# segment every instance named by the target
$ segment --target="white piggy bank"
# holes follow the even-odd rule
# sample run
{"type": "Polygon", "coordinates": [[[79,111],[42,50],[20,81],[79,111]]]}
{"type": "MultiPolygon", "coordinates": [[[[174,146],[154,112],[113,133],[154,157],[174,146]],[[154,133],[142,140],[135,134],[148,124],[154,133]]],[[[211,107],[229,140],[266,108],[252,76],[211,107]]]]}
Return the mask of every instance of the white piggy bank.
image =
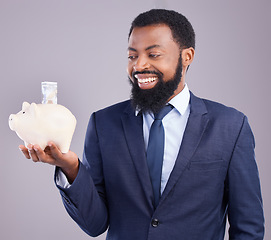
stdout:
{"type": "Polygon", "coordinates": [[[55,104],[40,104],[30,103],[24,102],[22,106],[22,110],[16,114],[11,114],[9,118],[9,126],[11,130],[15,131],[20,138],[24,141],[25,147],[29,144],[38,144],[44,150],[49,141],[53,141],[59,148],[62,153],[67,153],[69,149],[76,124],[76,118],[68,109],[61,105],[55,104]]]}

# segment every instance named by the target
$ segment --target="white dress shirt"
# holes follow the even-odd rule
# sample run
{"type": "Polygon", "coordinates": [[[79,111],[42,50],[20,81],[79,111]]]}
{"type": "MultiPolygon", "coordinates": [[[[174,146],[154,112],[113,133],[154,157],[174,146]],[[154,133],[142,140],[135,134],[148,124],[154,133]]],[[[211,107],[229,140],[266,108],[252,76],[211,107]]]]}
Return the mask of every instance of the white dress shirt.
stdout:
{"type": "MultiPolygon", "coordinates": [[[[177,95],[172,99],[168,102],[174,107],[162,120],[165,134],[164,157],[162,169],[161,184],[161,195],[164,190],[166,186],[167,182],[175,164],[177,157],[182,141],[183,136],[186,126],[187,122],[190,112],[190,103],[189,105],[190,97],[190,93],[187,85],[185,85],[184,89],[177,95]]],[[[152,124],[154,120],[154,115],[151,113],[143,113],[143,130],[145,146],[145,150],[147,150],[149,136],[149,132],[152,124]]]]}

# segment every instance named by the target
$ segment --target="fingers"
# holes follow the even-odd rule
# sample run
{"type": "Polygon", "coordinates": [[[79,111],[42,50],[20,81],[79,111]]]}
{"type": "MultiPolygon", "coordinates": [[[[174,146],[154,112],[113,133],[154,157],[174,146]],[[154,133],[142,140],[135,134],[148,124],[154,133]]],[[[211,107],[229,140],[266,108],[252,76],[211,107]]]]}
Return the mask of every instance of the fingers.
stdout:
{"type": "Polygon", "coordinates": [[[54,159],[52,156],[52,154],[50,149],[48,146],[44,151],[39,145],[35,144],[35,145],[30,144],[26,147],[22,145],[19,146],[19,148],[27,159],[32,159],[33,162],[42,162],[52,164],[54,164],[54,159]]]}
{"type": "Polygon", "coordinates": [[[31,157],[34,162],[40,162],[47,163],[53,165],[58,165],[58,162],[61,161],[62,154],[58,148],[53,142],[49,142],[47,147],[43,150],[44,149],[41,149],[39,145],[34,145],[32,149],[29,151],[31,157]]]}
{"type": "Polygon", "coordinates": [[[60,167],[64,167],[68,168],[75,162],[77,163],[78,158],[76,154],[72,152],[67,152],[69,153],[63,154],[62,153],[56,145],[55,143],[51,142],[49,142],[47,147],[43,150],[40,146],[35,144],[36,145],[29,144],[26,149],[26,147],[22,145],[19,146],[19,148],[27,159],[32,159],[33,162],[40,162],[47,163],[51,165],[59,166],[60,167]]]}
{"type": "Polygon", "coordinates": [[[33,161],[36,162],[41,162],[50,164],[55,165],[55,159],[52,155],[51,151],[47,146],[44,150],[38,145],[34,145],[32,150],[30,150],[30,154],[33,161]]]}
{"type": "MultiPolygon", "coordinates": [[[[27,159],[31,159],[35,162],[39,162],[40,160],[36,152],[36,150],[33,145],[29,144],[27,147],[27,149],[25,146],[21,145],[19,145],[19,148],[24,155],[27,159]]],[[[39,148],[41,150],[39,146],[36,146],[36,148],[39,148]]]]}
{"type": "Polygon", "coordinates": [[[41,162],[41,155],[42,149],[37,145],[31,145],[31,144],[27,146],[29,154],[33,162],[41,162]]]}
{"type": "Polygon", "coordinates": [[[19,145],[19,148],[26,158],[29,159],[31,158],[28,150],[24,145],[19,145]]]}

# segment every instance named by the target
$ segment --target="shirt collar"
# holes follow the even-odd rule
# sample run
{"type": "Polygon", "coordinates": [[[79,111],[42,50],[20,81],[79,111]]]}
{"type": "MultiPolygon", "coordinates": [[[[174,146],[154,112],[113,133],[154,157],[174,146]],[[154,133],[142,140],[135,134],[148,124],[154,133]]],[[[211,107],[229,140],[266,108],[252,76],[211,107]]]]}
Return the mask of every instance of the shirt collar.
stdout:
{"type": "MultiPolygon", "coordinates": [[[[173,98],[169,101],[169,105],[170,104],[182,115],[184,114],[189,104],[190,98],[190,92],[188,87],[186,83],[185,86],[183,90],[173,98]]],[[[140,112],[140,109],[138,108],[136,108],[135,113],[136,117],[140,112]]]]}
{"type": "Polygon", "coordinates": [[[169,104],[173,105],[176,110],[182,115],[184,114],[187,109],[188,105],[189,107],[190,96],[190,92],[188,87],[186,83],[185,86],[183,90],[173,98],[169,101],[169,104]]]}

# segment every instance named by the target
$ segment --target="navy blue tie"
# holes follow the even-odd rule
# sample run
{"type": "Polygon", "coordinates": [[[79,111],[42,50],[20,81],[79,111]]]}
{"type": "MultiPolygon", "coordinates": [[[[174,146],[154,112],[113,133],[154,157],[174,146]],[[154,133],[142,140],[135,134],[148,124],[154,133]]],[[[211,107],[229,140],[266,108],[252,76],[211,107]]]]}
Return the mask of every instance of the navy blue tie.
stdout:
{"type": "Polygon", "coordinates": [[[159,203],[160,195],[161,177],[163,160],[164,152],[164,130],[162,122],[163,117],[166,115],[172,110],[173,106],[171,105],[166,105],[160,112],[154,115],[154,122],[152,123],[149,135],[149,140],[147,150],[147,162],[153,189],[154,197],[154,203],[155,209],[159,203]]]}

